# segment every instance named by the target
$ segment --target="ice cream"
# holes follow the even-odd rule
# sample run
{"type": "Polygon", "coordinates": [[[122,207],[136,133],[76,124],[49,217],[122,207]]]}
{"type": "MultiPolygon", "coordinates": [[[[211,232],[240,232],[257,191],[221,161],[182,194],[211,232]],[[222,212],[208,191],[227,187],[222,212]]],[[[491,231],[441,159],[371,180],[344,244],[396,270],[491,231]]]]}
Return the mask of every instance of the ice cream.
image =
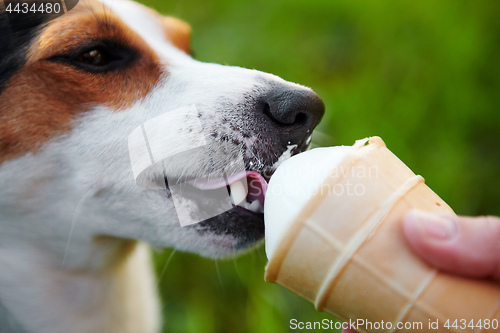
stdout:
{"type": "Polygon", "coordinates": [[[379,137],[358,140],[353,147],[340,147],[316,149],[291,158],[279,167],[269,184],[265,201],[266,250],[269,260],[265,275],[265,280],[277,283],[314,303],[317,310],[330,312],[341,319],[357,323],[356,329],[361,332],[468,332],[499,332],[500,310],[500,285],[491,281],[467,279],[437,271],[414,254],[402,236],[401,220],[410,209],[417,209],[454,215],[453,210],[426,185],[422,177],[414,174],[403,162],[388,149],[379,137]],[[485,322],[496,324],[484,327],[485,322]]]}
{"type": "Polygon", "coordinates": [[[267,257],[271,258],[279,241],[295,218],[304,207],[304,206],[315,193],[320,190],[321,185],[329,175],[334,168],[344,159],[348,152],[352,151],[353,147],[349,146],[334,146],[336,147],[317,148],[292,157],[281,164],[274,174],[270,181],[266,195],[264,210],[266,237],[265,241],[267,257]]]}

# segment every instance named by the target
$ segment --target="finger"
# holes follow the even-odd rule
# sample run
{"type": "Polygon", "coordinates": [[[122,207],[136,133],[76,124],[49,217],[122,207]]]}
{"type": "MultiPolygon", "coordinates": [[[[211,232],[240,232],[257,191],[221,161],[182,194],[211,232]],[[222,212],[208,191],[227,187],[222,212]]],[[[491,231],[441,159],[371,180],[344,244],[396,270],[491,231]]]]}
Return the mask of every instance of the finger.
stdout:
{"type": "Polygon", "coordinates": [[[483,278],[492,277],[500,280],[500,219],[495,217],[462,217],[418,211],[414,210],[406,215],[403,222],[403,227],[406,238],[413,248],[424,260],[442,270],[473,277],[483,278]]]}

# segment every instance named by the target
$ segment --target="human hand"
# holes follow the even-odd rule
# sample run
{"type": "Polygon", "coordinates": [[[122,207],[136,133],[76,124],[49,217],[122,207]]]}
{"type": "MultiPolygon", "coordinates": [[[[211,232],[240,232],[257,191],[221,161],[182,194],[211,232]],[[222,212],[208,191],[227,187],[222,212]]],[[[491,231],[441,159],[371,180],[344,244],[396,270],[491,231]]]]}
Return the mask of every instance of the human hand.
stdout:
{"type": "MultiPolygon", "coordinates": [[[[477,278],[490,278],[500,281],[500,218],[491,216],[473,217],[464,217],[424,212],[412,209],[403,219],[403,231],[407,241],[415,252],[423,259],[433,266],[450,273],[477,278]]],[[[344,329],[341,333],[357,333],[352,329],[344,329]]]]}
{"type": "Polygon", "coordinates": [[[416,253],[427,262],[443,271],[460,275],[478,278],[492,278],[500,281],[500,218],[490,216],[476,217],[463,217],[440,214],[436,214],[413,210],[404,217],[403,224],[403,230],[408,242],[416,253]]]}

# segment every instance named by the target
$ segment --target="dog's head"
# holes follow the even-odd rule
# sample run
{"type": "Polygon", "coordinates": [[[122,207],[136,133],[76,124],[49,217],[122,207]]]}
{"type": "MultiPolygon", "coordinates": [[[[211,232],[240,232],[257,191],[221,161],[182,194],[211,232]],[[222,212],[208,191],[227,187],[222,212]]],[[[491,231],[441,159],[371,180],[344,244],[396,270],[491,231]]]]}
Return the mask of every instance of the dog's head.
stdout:
{"type": "MultiPolygon", "coordinates": [[[[307,148],[313,130],[322,117],[324,106],[319,97],[310,89],[255,70],[199,62],[190,56],[190,28],[186,23],[170,17],[164,17],[134,2],[83,0],[69,13],[47,22],[43,15],[32,15],[33,24],[26,30],[10,33],[5,17],[1,17],[0,84],[0,178],[4,188],[1,201],[4,217],[28,221],[50,219],[55,233],[67,238],[70,222],[91,233],[144,240],[160,246],[171,246],[209,256],[226,256],[249,247],[264,236],[264,225],[260,205],[263,199],[251,189],[248,194],[248,202],[202,222],[184,227],[179,225],[172,197],[171,179],[190,179],[222,169],[240,156],[245,172],[239,176],[229,173],[228,183],[244,180],[260,190],[282,160],[307,148]],[[206,148],[185,159],[181,169],[149,174],[150,180],[168,178],[168,183],[164,189],[145,189],[137,186],[132,170],[128,144],[129,134],[146,122],[188,105],[195,106],[206,148]]],[[[165,138],[179,137],[195,128],[185,119],[178,118],[164,125],[165,138]]],[[[209,197],[216,184],[208,188],[199,187],[209,197]]],[[[165,139],[163,145],[173,144],[175,140],[165,139]]]]}

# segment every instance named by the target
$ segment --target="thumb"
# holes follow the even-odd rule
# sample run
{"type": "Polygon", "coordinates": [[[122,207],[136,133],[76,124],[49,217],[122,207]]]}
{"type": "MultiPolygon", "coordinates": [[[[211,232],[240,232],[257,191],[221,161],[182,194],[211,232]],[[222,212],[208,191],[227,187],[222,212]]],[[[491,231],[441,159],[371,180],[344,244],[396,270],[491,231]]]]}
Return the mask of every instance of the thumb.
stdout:
{"type": "Polygon", "coordinates": [[[442,270],[471,277],[500,279],[500,218],[488,216],[484,217],[461,217],[413,210],[404,217],[403,226],[405,235],[412,248],[425,260],[432,265],[442,270]]]}

